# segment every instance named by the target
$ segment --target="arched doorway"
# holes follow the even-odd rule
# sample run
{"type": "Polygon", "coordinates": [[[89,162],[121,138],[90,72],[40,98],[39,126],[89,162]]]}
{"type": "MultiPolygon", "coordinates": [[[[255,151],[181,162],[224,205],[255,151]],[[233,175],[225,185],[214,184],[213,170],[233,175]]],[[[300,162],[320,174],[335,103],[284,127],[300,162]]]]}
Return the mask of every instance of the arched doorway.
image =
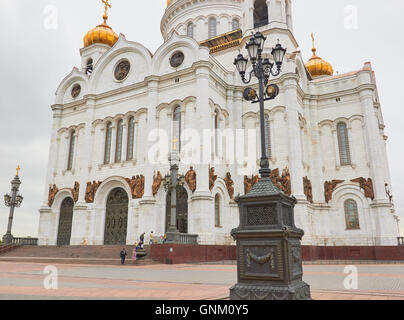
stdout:
{"type": "MultiPolygon", "coordinates": [[[[176,190],[176,197],[177,201],[176,212],[177,228],[180,233],[188,233],[188,193],[184,187],[178,186],[176,190]]],[[[166,200],[166,231],[168,230],[170,222],[171,216],[171,192],[168,192],[166,200]]]]}
{"type": "Polygon", "coordinates": [[[63,200],[61,205],[59,221],[58,229],[57,244],[59,246],[66,246],[70,245],[71,233],[72,228],[73,212],[74,202],[72,198],[68,197],[63,200]]]}
{"type": "Polygon", "coordinates": [[[116,188],[110,192],[107,200],[106,207],[105,227],[104,232],[104,245],[126,245],[127,229],[128,207],[129,200],[126,191],[121,188],[116,188]]]}

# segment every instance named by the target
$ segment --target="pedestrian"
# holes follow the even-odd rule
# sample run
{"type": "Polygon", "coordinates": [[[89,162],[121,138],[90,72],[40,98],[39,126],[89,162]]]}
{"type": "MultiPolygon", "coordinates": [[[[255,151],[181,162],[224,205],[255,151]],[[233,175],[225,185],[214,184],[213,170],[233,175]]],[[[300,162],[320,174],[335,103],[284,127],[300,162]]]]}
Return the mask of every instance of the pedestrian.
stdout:
{"type": "Polygon", "coordinates": [[[144,232],[140,235],[140,239],[139,246],[142,250],[143,249],[144,241],[145,232],[144,232]]]}
{"type": "Polygon", "coordinates": [[[126,250],[124,247],[123,249],[120,253],[121,260],[121,264],[124,265],[127,254],[126,250]]]}
{"type": "Polygon", "coordinates": [[[135,245],[133,249],[132,256],[132,262],[134,265],[137,259],[137,245],[135,241],[135,245]]]}
{"type": "Polygon", "coordinates": [[[164,234],[163,243],[165,244],[167,240],[167,234],[166,233],[164,234]]]}
{"type": "Polygon", "coordinates": [[[152,230],[150,234],[150,239],[149,244],[152,245],[153,243],[153,237],[154,235],[152,230]]]}

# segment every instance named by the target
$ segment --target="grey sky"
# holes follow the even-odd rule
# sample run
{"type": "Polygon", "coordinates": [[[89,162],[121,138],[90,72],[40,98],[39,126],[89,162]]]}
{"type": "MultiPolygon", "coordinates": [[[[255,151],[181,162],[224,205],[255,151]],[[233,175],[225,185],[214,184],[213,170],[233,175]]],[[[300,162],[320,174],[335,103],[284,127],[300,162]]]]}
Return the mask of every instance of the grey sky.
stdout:
{"type": "MultiPolygon", "coordinates": [[[[16,212],[13,227],[14,236],[37,236],[39,216],[38,210],[43,198],[52,116],[50,106],[54,101],[54,93],[59,83],[74,67],[80,65],[79,49],[83,46],[82,39],[86,32],[100,23],[103,12],[100,0],[1,0],[0,7],[0,164],[0,195],[10,191],[10,181],[14,177],[16,165],[21,164],[23,204],[16,212]],[[46,16],[44,10],[49,4],[58,8],[58,28],[50,31],[44,27],[46,16]]],[[[404,43],[403,37],[404,21],[401,16],[404,9],[404,2],[400,0],[379,1],[359,0],[293,0],[295,37],[306,60],[311,56],[311,32],[315,32],[318,55],[332,64],[335,71],[342,73],[360,69],[365,61],[371,61],[376,72],[381,103],[388,137],[388,152],[396,210],[399,214],[404,206],[404,186],[403,145],[404,131],[403,126],[404,106],[401,98],[404,43]],[[354,5],[358,10],[358,29],[345,29],[345,7],[354,5]]],[[[160,32],[160,21],[166,6],[166,0],[112,0],[109,23],[116,33],[124,33],[128,40],[140,42],[154,53],[163,41],[160,32]]],[[[6,232],[8,209],[1,200],[0,205],[0,236],[6,232]]],[[[403,220],[401,226],[404,231],[403,220]]]]}

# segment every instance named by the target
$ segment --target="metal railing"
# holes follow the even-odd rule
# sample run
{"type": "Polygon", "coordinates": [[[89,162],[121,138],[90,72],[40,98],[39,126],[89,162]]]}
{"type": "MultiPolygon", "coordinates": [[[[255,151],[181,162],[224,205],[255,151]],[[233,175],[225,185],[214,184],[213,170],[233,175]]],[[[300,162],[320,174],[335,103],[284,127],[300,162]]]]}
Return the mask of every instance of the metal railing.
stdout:
{"type": "Polygon", "coordinates": [[[180,243],[183,244],[198,244],[198,235],[188,234],[180,234],[180,243]]]}
{"type": "Polygon", "coordinates": [[[17,245],[24,245],[37,246],[38,242],[38,238],[13,238],[12,244],[17,245]]]}
{"type": "Polygon", "coordinates": [[[404,246],[404,237],[399,237],[397,238],[398,242],[399,247],[400,246],[404,246]]]}

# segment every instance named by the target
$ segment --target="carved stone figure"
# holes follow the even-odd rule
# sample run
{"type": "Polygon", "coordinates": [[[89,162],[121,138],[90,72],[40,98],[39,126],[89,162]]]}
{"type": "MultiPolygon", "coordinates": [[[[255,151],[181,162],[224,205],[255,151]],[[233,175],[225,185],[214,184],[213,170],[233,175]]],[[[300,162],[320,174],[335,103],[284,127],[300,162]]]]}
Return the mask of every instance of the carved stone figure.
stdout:
{"type": "Polygon", "coordinates": [[[125,179],[128,183],[131,189],[133,199],[139,199],[143,197],[144,193],[144,187],[145,179],[143,175],[136,175],[138,176],[133,176],[132,179],[127,178],[125,179]]]}
{"type": "Polygon", "coordinates": [[[253,176],[250,178],[247,176],[244,177],[244,190],[245,194],[247,194],[251,191],[253,187],[260,179],[258,175],[254,176],[253,176]]]}
{"type": "Polygon", "coordinates": [[[55,184],[52,187],[50,184],[49,189],[48,203],[49,207],[51,207],[54,201],[55,197],[59,190],[58,189],[55,184]]]}
{"type": "Polygon", "coordinates": [[[94,201],[95,195],[98,189],[102,182],[98,181],[100,182],[93,181],[91,184],[91,182],[87,182],[85,198],[86,203],[93,203],[94,201]]]}
{"type": "Polygon", "coordinates": [[[369,198],[372,200],[374,200],[375,196],[374,195],[373,183],[371,178],[366,179],[362,177],[352,180],[350,182],[359,183],[360,187],[364,192],[365,193],[365,197],[369,198]]]}
{"type": "Polygon", "coordinates": [[[215,182],[217,178],[217,175],[214,174],[214,169],[213,167],[209,169],[209,187],[210,191],[213,189],[215,182]]]}
{"type": "Polygon", "coordinates": [[[161,185],[163,179],[161,174],[160,171],[158,171],[156,176],[154,176],[154,182],[153,180],[152,191],[154,197],[157,193],[161,185]]]}
{"type": "Polygon", "coordinates": [[[327,203],[332,199],[332,195],[337,185],[344,182],[344,180],[333,180],[331,181],[326,181],[324,184],[324,190],[325,200],[327,203]]]}
{"type": "Polygon", "coordinates": [[[72,192],[74,202],[77,202],[79,197],[79,192],[80,184],[76,181],[74,185],[74,189],[73,187],[72,192]]]}
{"type": "Polygon", "coordinates": [[[234,193],[234,186],[233,188],[234,182],[231,178],[231,176],[230,172],[227,172],[226,176],[224,180],[226,184],[230,198],[233,199],[234,193]]]}
{"type": "Polygon", "coordinates": [[[186,181],[189,187],[193,194],[195,192],[196,188],[196,173],[193,168],[192,166],[191,166],[189,171],[185,174],[186,181]]]}
{"type": "Polygon", "coordinates": [[[304,192],[306,196],[308,201],[311,203],[313,203],[312,186],[311,182],[308,178],[307,176],[303,178],[304,192]]]}
{"type": "Polygon", "coordinates": [[[289,169],[285,168],[282,173],[282,176],[280,176],[279,169],[275,169],[271,171],[270,177],[273,183],[287,195],[290,196],[291,194],[291,185],[289,169]]]}

